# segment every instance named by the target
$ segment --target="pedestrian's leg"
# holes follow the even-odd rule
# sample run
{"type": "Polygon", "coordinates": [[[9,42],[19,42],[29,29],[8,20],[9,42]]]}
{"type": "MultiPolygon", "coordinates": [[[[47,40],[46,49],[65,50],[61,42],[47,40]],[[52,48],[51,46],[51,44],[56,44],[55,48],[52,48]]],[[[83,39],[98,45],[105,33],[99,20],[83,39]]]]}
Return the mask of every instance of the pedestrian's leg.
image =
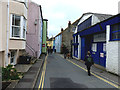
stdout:
{"type": "Polygon", "coordinates": [[[90,76],[90,68],[91,67],[87,66],[88,75],[90,76]]]}
{"type": "Polygon", "coordinates": [[[66,56],[64,52],[64,57],[66,60],[66,56]]]}
{"type": "Polygon", "coordinates": [[[88,75],[90,76],[91,75],[90,70],[90,65],[88,68],[88,75]]]}

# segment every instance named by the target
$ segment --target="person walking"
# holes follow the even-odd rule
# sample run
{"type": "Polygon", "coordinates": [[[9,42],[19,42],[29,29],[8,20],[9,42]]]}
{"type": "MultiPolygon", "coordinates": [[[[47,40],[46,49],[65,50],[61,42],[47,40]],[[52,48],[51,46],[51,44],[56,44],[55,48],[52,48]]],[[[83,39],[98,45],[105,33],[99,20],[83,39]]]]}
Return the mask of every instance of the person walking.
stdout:
{"type": "Polygon", "coordinates": [[[91,75],[90,70],[91,67],[94,63],[93,59],[91,55],[90,51],[88,51],[86,56],[85,59],[85,65],[86,65],[88,72],[89,77],[91,75]]]}

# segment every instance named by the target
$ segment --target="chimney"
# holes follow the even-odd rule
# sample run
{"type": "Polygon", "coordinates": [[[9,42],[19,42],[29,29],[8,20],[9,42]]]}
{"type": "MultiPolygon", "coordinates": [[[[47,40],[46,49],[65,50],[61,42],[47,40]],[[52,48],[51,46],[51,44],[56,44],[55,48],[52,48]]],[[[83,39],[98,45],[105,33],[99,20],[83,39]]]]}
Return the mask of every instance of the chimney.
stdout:
{"type": "Polygon", "coordinates": [[[63,30],[63,28],[61,28],[61,33],[63,30]]]}
{"type": "Polygon", "coordinates": [[[68,27],[70,27],[71,23],[71,21],[68,22],[68,27]]]}

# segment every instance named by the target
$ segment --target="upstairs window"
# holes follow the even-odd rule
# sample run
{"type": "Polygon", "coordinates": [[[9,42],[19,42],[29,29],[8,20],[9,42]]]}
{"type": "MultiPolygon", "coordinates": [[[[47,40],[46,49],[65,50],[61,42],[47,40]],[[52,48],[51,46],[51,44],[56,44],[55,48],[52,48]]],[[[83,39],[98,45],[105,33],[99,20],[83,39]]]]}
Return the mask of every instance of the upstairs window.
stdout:
{"type": "Polygon", "coordinates": [[[21,22],[20,17],[21,16],[13,15],[12,16],[12,37],[20,37],[20,30],[21,26],[20,28],[20,20],[21,22]]]}
{"type": "Polygon", "coordinates": [[[112,25],[111,28],[111,40],[120,40],[120,23],[114,25],[112,25]]]}
{"type": "Polygon", "coordinates": [[[10,38],[25,39],[26,37],[26,31],[27,27],[26,29],[27,24],[26,26],[26,21],[25,17],[13,14],[11,14],[11,28],[10,35],[11,33],[10,37],[11,36],[10,38]]]}
{"type": "Polygon", "coordinates": [[[76,43],[78,43],[78,34],[76,37],[76,43]]]}

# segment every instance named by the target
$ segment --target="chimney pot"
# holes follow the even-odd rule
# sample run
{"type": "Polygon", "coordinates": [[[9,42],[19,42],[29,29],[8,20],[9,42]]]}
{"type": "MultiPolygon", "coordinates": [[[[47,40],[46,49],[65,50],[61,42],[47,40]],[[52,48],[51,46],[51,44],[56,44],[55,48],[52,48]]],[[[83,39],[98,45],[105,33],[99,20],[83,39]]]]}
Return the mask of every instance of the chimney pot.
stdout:
{"type": "Polygon", "coordinates": [[[61,28],[61,33],[63,30],[63,28],[61,28]]]}

